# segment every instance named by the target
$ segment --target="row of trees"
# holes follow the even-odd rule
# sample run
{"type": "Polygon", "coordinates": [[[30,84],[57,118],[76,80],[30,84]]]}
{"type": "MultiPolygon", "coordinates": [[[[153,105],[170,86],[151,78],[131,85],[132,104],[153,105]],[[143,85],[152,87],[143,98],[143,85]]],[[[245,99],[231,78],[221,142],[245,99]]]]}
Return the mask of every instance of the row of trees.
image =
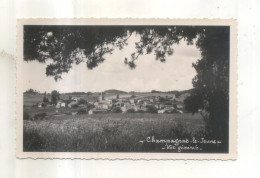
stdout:
{"type": "MultiPolygon", "coordinates": [[[[53,90],[51,93],[51,103],[53,104],[57,104],[58,100],[60,100],[60,94],[57,90],[53,90]]],[[[43,103],[47,103],[50,102],[48,97],[47,96],[46,91],[43,98],[43,103]]]]}
{"type": "Polygon", "coordinates": [[[26,90],[25,93],[28,94],[34,94],[35,95],[39,93],[38,91],[30,88],[31,89],[26,90]]]}

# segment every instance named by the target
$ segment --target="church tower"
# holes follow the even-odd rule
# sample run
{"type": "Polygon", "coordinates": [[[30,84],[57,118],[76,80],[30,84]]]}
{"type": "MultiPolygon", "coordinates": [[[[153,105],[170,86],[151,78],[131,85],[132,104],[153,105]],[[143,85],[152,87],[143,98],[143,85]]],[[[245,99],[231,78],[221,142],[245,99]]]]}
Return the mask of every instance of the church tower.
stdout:
{"type": "Polygon", "coordinates": [[[102,91],[99,99],[99,101],[101,101],[105,100],[105,97],[103,92],[102,91]]]}

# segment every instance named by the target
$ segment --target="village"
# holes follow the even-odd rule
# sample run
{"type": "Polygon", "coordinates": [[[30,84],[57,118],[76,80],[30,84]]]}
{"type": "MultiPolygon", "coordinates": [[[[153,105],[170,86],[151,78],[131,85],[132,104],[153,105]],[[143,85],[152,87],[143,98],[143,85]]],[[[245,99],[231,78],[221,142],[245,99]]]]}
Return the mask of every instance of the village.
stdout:
{"type": "MultiPolygon", "coordinates": [[[[116,113],[157,113],[161,114],[166,113],[178,113],[182,114],[186,110],[182,99],[174,95],[168,96],[160,96],[150,95],[146,96],[138,95],[139,96],[133,95],[127,96],[118,94],[110,95],[106,96],[105,92],[98,93],[98,97],[90,97],[87,99],[83,99],[83,97],[77,96],[71,96],[67,99],[60,99],[54,104],[48,101],[38,103],[37,105],[39,108],[44,107],[54,107],[58,110],[55,111],[58,112],[60,108],[74,109],[74,112],[70,113],[73,115],[82,114],[111,113],[109,112],[116,113]],[[75,109],[78,109],[76,113],[75,109]]],[[[46,98],[46,93],[43,97],[46,98]]]]}

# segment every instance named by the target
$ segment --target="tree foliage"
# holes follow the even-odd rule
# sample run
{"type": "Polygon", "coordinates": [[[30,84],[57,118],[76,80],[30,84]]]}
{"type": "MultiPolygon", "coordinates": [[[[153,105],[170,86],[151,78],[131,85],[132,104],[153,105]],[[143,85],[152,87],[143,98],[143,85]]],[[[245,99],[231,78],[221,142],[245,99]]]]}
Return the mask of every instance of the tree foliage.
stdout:
{"type": "Polygon", "coordinates": [[[105,54],[111,54],[116,48],[121,49],[128,44],[127,41],[132,34],[138,35],[141,39],[135,43],[135,51],[131,54],[131,58],[128,63],[129,67],[133,69],[136,67],[135,61],[138,59],[139,55],[148,54],[154,52],[156,60],[163,62],[165,62],[167,56],[172,55],[174,51],[172,47],[173,44],[178,43],[183,39],[189,44],[193,44],[193,42],[201,28],[192,27],[162,26],[34,26],[28,25],[30,26],[24,26],[24,60],[29,61],[36,60],[44,64],[47,60],[51,61],[46,68],[46,76],[53,76],[56,80],[61,79],[62,73],[67,73],[71,68],[73,64],[78,64],[82,62],[85,62],[88,68],[92,69],[96,67],[101,63],[105,61],[105,54]]]}
{"type": "Polygon", "coordinates": [[[128,113],[135,113],[135,110],[133,109],[129,109],[125,112],[128,113]]]}
{"type": "Polygon", "coordinates": [[[201,95],[193,94],[192,95],[188,97],[184,100],[185,108],[185,109],[193,114],[197,113],[199,109],[201,109],[202,106],[203,108],[203,100],[201,95]]]}
{"type": "Polygon", "coordinates": [[[81,98],[78,102],[78,104],[87,104],[87,101],[85,99],[81,98]]]}
{"type": "Polygon", "coordinates": [[[43,103],[48,103],[49,102],[49,98],[48,100],[47,95],[45,91],[43,99],[43,103]]]}
{"type": "Polygon", "coordinates": [[[113,113],[122,113],[123,112],[121,108],[119,107],[114,107],[112,110],[113,113]]]}
{"type": "Polygon", "coordinates": [[[209,117],[207,121],[210,128],[209,130],[216,136],[220,137],[227,142],[229,117],[229,39],[229,27],[208,27],[200,36],[197,40],[196,45],[200,49],[202,58],[195,63],[193,65],[197,73],[192,82],[195,89],[189,99],[191,102],[195,102],[197,107],[209,113],[209,117]]]}
{"type": "Polygon", "coordinates": [[[34,90],[30,88],[31,89],[26,90],[25,93],[28,94],[34,94],[35,95],[39,93],[37,90],[34,90]]]}
{"type": "Polygon", "coordinates": [[[51,92],[51,101],[53,104],[57,104],[57,102],[60,98],[60,93],[58,91],[54,90],[51,92]]]}
{"type": "Polygon", "coordinates": [[[146,106],[147,110],[145,111],[148,113],[158,113],[158,109],[155,107],[151,105],[146,106]]]}
{"type": "Polygon", "coordinates": [[[48,103],[49,101],[49,99],[45,96],[44,95],[43,102],[44,103],[48,103]]]}

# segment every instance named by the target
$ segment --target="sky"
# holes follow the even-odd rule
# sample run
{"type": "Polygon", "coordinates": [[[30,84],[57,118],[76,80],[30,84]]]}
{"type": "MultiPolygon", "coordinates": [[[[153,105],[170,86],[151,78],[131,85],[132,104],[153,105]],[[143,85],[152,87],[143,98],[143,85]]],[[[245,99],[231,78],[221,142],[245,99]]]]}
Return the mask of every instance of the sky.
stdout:
{"type": "Polygon", "coordinates": [[[128,45],[121,50],[117,49],[113,51],[113,54],[104,55],[106,60],[97,67],[91,70],[88,69],[85,62],[73,66],[69,73],[64,73],[62,76],[62,80],[56,82],[52,76],[47,77],[45,73],[47,64],[52,61],[47,61],[47,63],[43,64],[36,61],[23,62],[23,90],[25,91],[31,88],[41,92],[50,92],[53,90],[57,90],[61,93],[72,92],[99,92],[111,89],[116,89],[129,92],[130,91],[146,91],[157,90],[161,91],[184,90],[192,88],[192,78],[196,75],[196,71],[191,65],[199,59],[200,59],[200,52],[195,45],[188,45],[183,41],[178,45],[173,45],[174,53],[172,56],[167,56],[165,64],[155,60],[154,52],[148,55],[140,55],[136,64],[136,68],[131,70],[124,62],[125,57],[130,59],[131,53],[135,51],[134,45],[138,37],[133,36],[129,38],[128,45]]]}

